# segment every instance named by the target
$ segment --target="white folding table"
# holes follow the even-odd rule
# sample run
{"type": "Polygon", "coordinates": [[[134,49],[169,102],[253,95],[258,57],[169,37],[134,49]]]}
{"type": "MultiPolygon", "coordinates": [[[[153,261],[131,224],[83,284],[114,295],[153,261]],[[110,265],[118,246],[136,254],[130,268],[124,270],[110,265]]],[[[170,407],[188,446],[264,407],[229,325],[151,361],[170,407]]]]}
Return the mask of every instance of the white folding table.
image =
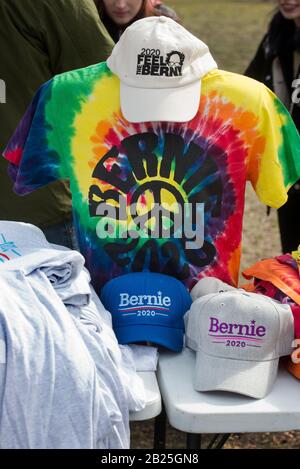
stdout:
{"type": "Polygon", "coordinates": [[[130,413],[130,421],[141,421],[151,419],[155,417],[160,414],[162,408],[161,399],[161,395],[159,389],[155,372],[138,372],[138,375],[142,378],[145,388],[146,399],[146,403],[145,408],[138,412],[134,412],[130,413]]]}
{"type": "MultiPolygon", "coordinates": [[[[162,405],[161,396],[155,372],[138,372],[138,375],[142,378],[145,388],[146,399],[146,403],[145,407],[141,411],[135,412],[130,413],[130,422],[149,420],[155,418],[160,414],[162,409],[162,405]]],[[[157,430],[155,424],[154,435],[154,446],[156,446],[156,434],[157,430]]]]}
{"type": "MultiPolygon", "coordinates": [[[[157,378],[165,410],[165,414],[171,426],[187,434],[187,447],[191,449],[199,448],[201,444],[201,434],[206,433],[224,434],[228,437],[231,433],[252,432],[272,432],[296,430],[300,429],[300,382],[280,366],[278,376],[271,392],[263,399],[256,399],[228,392],[198,392],[193,389],[193,376],[195,365],[195,352],[189,349],[185,349],[179,355],[171,352],[160,352],[157,378]]],[[[157,424],[160,429],[160,448],[164,447],[162,424],[165,428],[164,414],[162,413],[157,424]]]]}

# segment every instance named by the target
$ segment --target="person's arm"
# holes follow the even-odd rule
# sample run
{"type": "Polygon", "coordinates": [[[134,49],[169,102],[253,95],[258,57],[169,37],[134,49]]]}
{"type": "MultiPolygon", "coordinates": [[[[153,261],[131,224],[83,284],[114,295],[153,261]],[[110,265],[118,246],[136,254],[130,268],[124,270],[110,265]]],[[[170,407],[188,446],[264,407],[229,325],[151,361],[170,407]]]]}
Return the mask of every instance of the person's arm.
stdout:
{"type": "Polygon", "coordinates": [[[113,46],[113,42],[103,25],[100,19],[93,0],[1,0],[6,3],[5,7],[18,23],[18,29],[26,40],[48,58],[50,71],[52,75],[104,61],[109,57],[113,46]]]}
{"type": "Polygon", "coordinates": [[[244,75],[257,80],[261,82],[265,83],[265,79],[267,66],[266,51],[265,51],[267,36],[265,36],[258,47],[254,57],[248,66],[244,73],[244,75]]]}
{"type": "Polygon", "coordinates": [[[45,37],[47,43],[54,72],[57,73],[72,69],[79,68],[92,64],[104,61],[108,58],[112,50],[114,44],[112,40],[101,21],[93,0],[44,0],[45,16],[48,25],[45,37]],[[56,28],[51,26],[56,23],[56,28]]]}

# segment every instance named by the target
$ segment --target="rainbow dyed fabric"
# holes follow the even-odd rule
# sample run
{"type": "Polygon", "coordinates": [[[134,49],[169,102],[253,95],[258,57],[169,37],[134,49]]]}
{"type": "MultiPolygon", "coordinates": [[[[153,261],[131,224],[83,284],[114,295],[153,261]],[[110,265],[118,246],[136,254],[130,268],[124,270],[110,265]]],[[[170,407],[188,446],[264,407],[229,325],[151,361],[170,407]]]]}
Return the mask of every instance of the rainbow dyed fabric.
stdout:
{"type": "Polygon", "coordinates": [[[17,193],[25,194],[60,178],[69,178],[71,186],[75,221],[80,248],[97,292],[111,278],[133,271],[154,271],[174,276],[190,287],[202,276],[214,276],[230,284],[237,285],[240,260],[245,184],[248,179],[262,203],[275,207],[281,206],[287,199],[287,190],[300,176],[300,154],[299,135],[287,111],[271,91],[261,84],[246,77],[214,69],[202,79],[202,94],[198,114],[188,123],[148,123],[133,124],[125,120],[120,111],[118,78],[110,72],[105,63],[97,65],[59,75],[41,87],[5,151],[5,157],[11,162],[10,169],[17,193]]]}

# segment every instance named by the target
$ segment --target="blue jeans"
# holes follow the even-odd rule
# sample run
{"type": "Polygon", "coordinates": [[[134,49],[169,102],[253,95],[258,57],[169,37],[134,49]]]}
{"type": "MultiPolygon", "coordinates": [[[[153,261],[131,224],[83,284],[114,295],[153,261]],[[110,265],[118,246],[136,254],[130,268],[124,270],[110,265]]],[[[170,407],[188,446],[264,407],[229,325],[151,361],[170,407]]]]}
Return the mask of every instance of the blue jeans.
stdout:
{"type": "Polygon", "coordinates": [[[48,242],[64,246],[74,250],[79,250],[78,242],[77,241],[74,226],[72,222],[62,222],[62,223],[48,227],[42,229],[46,237],[48,242]]]}

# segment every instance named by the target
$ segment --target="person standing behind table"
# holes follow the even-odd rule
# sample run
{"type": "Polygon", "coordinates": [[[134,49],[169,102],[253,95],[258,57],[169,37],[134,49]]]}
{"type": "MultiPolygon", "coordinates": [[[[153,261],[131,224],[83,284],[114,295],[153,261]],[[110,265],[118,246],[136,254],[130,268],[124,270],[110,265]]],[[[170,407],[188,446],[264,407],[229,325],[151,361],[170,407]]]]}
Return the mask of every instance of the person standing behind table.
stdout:
{"type": "MultiPolygon", "coordinates": [[[[277,0],[278,6],[278,10],[272,19],[268,30],[257,50],[256,55],[246,70],[245,75],[258,80],[264,83],[274,91],[290,112],[298,130],[300,129],[300,113],[299,94],[294,85],[300,86],[293,81],[300,78],[300,0],[277,0]]],[[[289,253],[297,249],[300,242],[300,219],[298,215],[300,204],[300,180],[289,190],[288,197],[288,201],[278,211],[278,218],[282,248],[283,253],[289,253]]]]}
{"type": "MultiPolygon", "coordinates": [[[[0,79],[5,82],[6,94],[6,104],[0,104],[0,152],[1,154],[38,87],[55,75],[67,71],[84,67],[105,60],[111,53],[113,43],[102,23],[92,0],[0,0],[0,79]]],[[[7,164],[2,157],[0,163],[0,219],[7,220],[28,222],[38,226],[44,231],[48,241],[74,248],[77,246],[72,222],[71,195],[68,184],[63,181],[54,182],[25,198],[19,197],[13,192],[11,180],[7,173],[7,164]]],[[[45,137],[41,133],[40,140],[45,137]]],[[[64,112],[63,106],[59,112],[64,112]]]]}
{"type": "Polygon", "coordinates": [[[178,17],[173,9],[163,4],[162,0],[94,0],[101,19],[114,41],[117,42],[126,28],[135,21],[142,18],[150,16],[159,16],[164,15],[178,22],[178,17]]]}

